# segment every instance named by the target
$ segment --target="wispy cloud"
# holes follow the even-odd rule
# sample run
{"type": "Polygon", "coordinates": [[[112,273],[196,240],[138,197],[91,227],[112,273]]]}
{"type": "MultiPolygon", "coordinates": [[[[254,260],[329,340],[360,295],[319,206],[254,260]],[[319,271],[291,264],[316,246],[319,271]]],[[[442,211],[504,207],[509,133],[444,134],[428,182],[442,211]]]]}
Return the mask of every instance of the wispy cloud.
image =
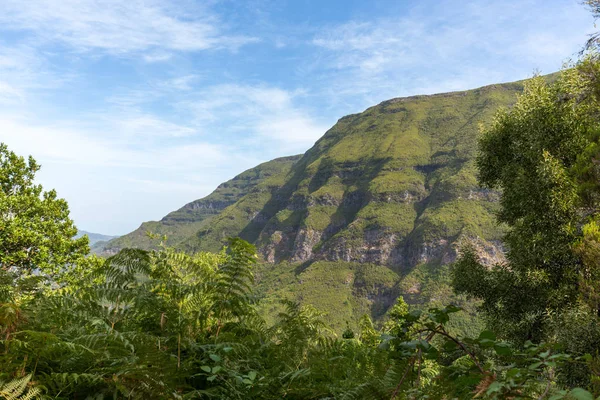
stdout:
{"type": "Polygon", "coordinates": [[[14,103],[22,104],[27,98],[30,91],[45,89],[53,89],[63,84],[66,80],[70,79],[70,74],[65,71],[60,74],[55,70],[51,62],[37,51],[34,47],[27,45],[5,45],[0,40],[0,102],[5,104],[14,103]]]}
{"type": "Polygon", "coordinates": [[[173,142],[168,143],[153,141],[153,131],[157,131],[156,136],[177,136],[182,132],[187,134],[187,128],[152,118],[141,118],[123,121],[121,130],[115,128],[116,121],[109,121],[104,125],[96,124],[95,128],[76,120],[39,124],[33,123],[25,118],[16,118],[12,116],[0,115],[0,140],[8,143],[21,154],[32,154],[41,159],[52,162],[86,166],[140,168],[185,170],[210,166],[225,159],[227,153],[225,148],[219,145],[206,142],[183,143],[173,142]],[[143,141],[138,138],[133,140],[122,132],[130,132],[137,133],[141,131],[148,132],[142,136],[143,141]]]}
{"type": "Polygon", "coordinates": [[[14,0],[4,0],[0,5],[0,22],[5,30],[29,31],[37,36],[39,40],[60,42],[78,51],[101,50],[114,54],[119,54],[152,50],[152,53],[145,55],[148,61],[160,61],[168,57],[165,51],[194,51],[219,48],[236,49],[246,44],[257,41],[254,37],[242,35],[227,35],[222,28],[223,22],[205,7],[197,6],[189,8],[193,3],[185,2],[186,10],[176,4],[156,1],[129,0],[125,1],[117,0],[37,0],[28,1],[14,0]]]}
{"type": "Polygon", "coordinates": [[[205,127],[210,131],[224,130],[232,134],[239,134],[246,143],[253,142],[262,144],[269,143],[269,147],[278,149],[280,155],[284,155],[288,152],[299,152],[311,146],[326,130],[329,124],[319,119],[295,103],[296,98],[302,96],[303,91],[288,91],[277,87],[228,84],[210,87],[202,91],[193,99],[180,104],[184,109],[188,109],[192,114],[197,125],[205,127]]]}
{"type": "Polygon", "coordinates": [[[562,60],[569,58],[582,46],[592,28],[592,18],[578,1],[560,2],[543,2],[536,0],[525,0],[498,2],[459,1],[446,0],[434,3],[416,4],[402,16],[389,16],[367,21],[350,21],[324,28],[313,37],[311,43],[321,51],[309,69],[311,74],[320,74],[323,81],[332,82],[327,88],[334,104],[337,97],[356,95],[366,103],[379,101],[401,95],[416,94],[425,87],[438,92],[446,90],[467,89],[493,82],[496,77],[501,80],[527,77],[537,68],[548,74],[560,68],[562,60]],[[533,14],[531,9],[541,9],[533,14]]]}
{"type": "Polygon", "coordinates": [[[97,125],[93,127],[82,121],[35,122],[33,115],[17,117],[0,113],[0,142],[7,143],[12,150],[22,155],[33,155],[43,166],[38,178],[45,188],[56,188],[59,195],[68,199],[74,219],[100,231],[122,234],[133,229],[142,221],[156,219],[192,200],[207,194],[223,181],[256,163],[257,159],[250,154],[237,153],[222,145],[200,140],[193,141],[177,140],[164,141],[145,136],[131,141],[123,134],[111,134],[110,125],[97,125]]]}

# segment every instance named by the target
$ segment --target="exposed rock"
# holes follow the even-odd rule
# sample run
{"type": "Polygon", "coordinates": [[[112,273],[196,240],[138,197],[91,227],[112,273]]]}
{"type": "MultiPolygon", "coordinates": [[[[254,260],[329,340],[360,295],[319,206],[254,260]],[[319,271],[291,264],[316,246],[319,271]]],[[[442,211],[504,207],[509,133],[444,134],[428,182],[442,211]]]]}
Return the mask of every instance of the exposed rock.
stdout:
{"type": "Polygon", "coordinates": [[[282,257],[287,255],[289,244],[289,236],[290,235],[276,229],[270,236],[267,241],[267,244],[258,249],[259,253],[263,256],[264,260],[269,263],[275,263],[279,262],[282,257]]]}
{"type": "Polygon", "coordinates": [[[451,248],[449,248],[447,239],[440,239],[435,241],[423,243],[422,251],[419,257],[418,263],[426,263],[434,259],[446,256],[446,260],[450,262],[454,259],[454,255],[451,248]]]}
{"type": "Polygon", "coordinates": [[[308,260],[312,257],[313,249],[319,242],[322,236],[322,232],[311,229],[302,228],[298,232],[295,239],[292,252],[291,261],[303,262],[308,260]]]}
{"type": "Polygon", "coordinates": [[[491,267],[492,265],[499,264],[506,262],[505,249],[501,241],[498,240],[486,241],[480,238],[471,238],[470,241],[472,245],[473,245],[481,263],[486,266],[491,267]]]}
{"type": "Polygon", "coordinates": [[[334,238],[325,244],[324,248],[317,255],[318,259],[333,261],[355,261],[365,263],[370,263],[394,266],[402,263],[402,255],[400,250],[397,245],[398,241],[397,234],[388,232],[383,230],[370,230],[365,232],[363,240],[358,244],[354,245],[350,245],[347,239],[342,237],[334,238]]]}
{"type": "Polygon", "coordinates": [[[470,190],[466,198],[469,200],[479,200],[495,202],[499,201],[500,196],[498,192],[491,190],[482,188],[477,190],[470,190]]]}
{"type": "Polygon", "coordinates": [[[338,206],[340,205],[340,201],[338,199],[327,193],[318,197],[310,197],[307,204],[308,207],[319,206],[338,206]]]}

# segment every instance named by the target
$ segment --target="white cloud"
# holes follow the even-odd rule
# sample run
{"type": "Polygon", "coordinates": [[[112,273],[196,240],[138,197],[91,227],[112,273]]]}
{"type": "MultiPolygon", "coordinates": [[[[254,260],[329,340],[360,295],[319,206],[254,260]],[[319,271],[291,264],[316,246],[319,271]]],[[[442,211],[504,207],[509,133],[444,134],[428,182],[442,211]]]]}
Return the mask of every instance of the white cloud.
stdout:
{"type": "Polygon", "coordinates": [[[34,47],[23,45],[9,46],[3,45],[0,41],[0,103],[8,104],[15,103],[19,104],[25,102],[29,96],[29,91],[44,89],[52,89],[61,85],[66,81],[72,76],[64,70],[61,75],[54,71],[50,63],[40,56],[34,47]]]}
{"type": "Polygon", "coordinates": [[[117,131],[111,131],[109,123],[102,125],[96,120],[93,128],[80,121],[63,121],[51,124],[47,122],[35,122],[35,116],[24,114],[19,118],[14,115],[0,115],[0,141],[5,143],[19,155],[31,155],[43,166],[37,179],[46,189],[55,188],[60,196],[68,199],[73,218],[81,228],[101,232],[124,234],[136,228],[142,221],[155,220],[188,202],[206,195],[222,182],[258,162],[252,156],[218,144],[197,140],[192,142],[184,138],[172,138],[166,141],[159,137],[145,136],[131,138],[117,131]]]}
{"type": "Polygon", "coordinates": [[[266,86],[232,85],[218,85],[202,90],[196,98],[180,105],[193,113],[197,125],[205,127],[217,132],[219,128],[231,133],[242,133],[246,140],[254,141],[259,143],[269,139],[269,147],[278,149],[280,156],[289,152],[298,152],[305,151],[320,137],[324,134],[329,124],[315,119],[305,110],[295,104],[295,98],[302,95],[303,91],[291,92],[279,88],[266,86]]]}
{"type": "Polygon", "coordinates": [[[501,80],[512,80],[525,78],[538,68],[547,74],[560,68],[562,61],[574,55],[583,45],[592,26],[592,17],[578,1],[515,0],[496,2],[441,0],[433,5],[429,2],[414,2],[411,8],[399,18],[393,16],[363,21],[349,21],[321,29],[310,41],[319,51],[309,70],[300,72],[320,75],[326,89],[324,95],[331,98],[330,104],[334,105],[350,101],[356,107],[357,103],[364,107],[388,98],[419,93],[421,88],[434,87],[434,91],[467,89],[501,80]]]}
{"type": "Polygon", "coordinates": [[[201,77],[197,74],[190,74],[181,76],[169,79],[158,83],[157,86],[161,89],[165,91],[187,91],[192,89],[195,82],[197,82],[201,77]]]}
{"type": "Polygon", "coordinates": [[[7,82],[0,81],[0,103],[14,103],[12,102],[23,103],[25,96],[24,91],[12,85],[7,82]]]}
{"type": "MultiPolygon", "coordinates": [[[[189,143],[170,142],[166,143],[154,141],[151,134],[132,139],[120,131],[112,129],[110,124],[93,130],[77,121],[65,121],[61,123],[37,125],[27,121],[23,118],[19,119],[10,116],[0,115],[0,141],[8,144],[12,149],[20,154],[31,154],[35,157],[47,162],[85,166],[154,169],[190,170],[210,166],[226,159],[227,150],[219,145],[201,142],[189,143]]],[[[129,123],[134,127],[127,127],[135,132],[145,126],[148,131],[161,131],[161,128],[171,124],[152,118],[148,118],[141,123],[137,119],[129,123]]]]}
{"type": "Polygon", "coordinates": [[[120,116],[110,115],[110,121],[114,126],[114,130],[125,137],[143,138],[146,139],[153,137],[183,137],[196,135],[198,131],[191,127],[177,124],[163,120],[152,115],[144,114],[131,116],[127,115],[120,116]]]}
{"type": "MultiPolygon", "coordinates": [[[[181,51],[194,51],[219,48],[236,49],[246,44],[257,41],[256,38],[245,36],[231,36],[223,33],[221,27],[223,23],[206,8],[197,6],[192,9],[184,9],[178,6],[178,2],[167,3],[158,1],[128,0],[32,0],[28,1],[16,0],[5,0],[0,3],[0,23],[5,30],[23,30],[33,32],[39,39],[61,42],[79,51],[96,49],[115,54],[153,50],[144,57],[150,62],[164,61],[169,53],[164,50],[181,51]]],[[[185,2],[189,8],[191,3],[185,2]]]]}
{"type": "Polygon", "coordinates": [[[155,52],[153,53],[149,53],[144,55],[143,58],[146,62],[151,63],[155,63],[167,61],[171,59],[172,58],[172,54],[171,53],[163,52],[155,52]]]}

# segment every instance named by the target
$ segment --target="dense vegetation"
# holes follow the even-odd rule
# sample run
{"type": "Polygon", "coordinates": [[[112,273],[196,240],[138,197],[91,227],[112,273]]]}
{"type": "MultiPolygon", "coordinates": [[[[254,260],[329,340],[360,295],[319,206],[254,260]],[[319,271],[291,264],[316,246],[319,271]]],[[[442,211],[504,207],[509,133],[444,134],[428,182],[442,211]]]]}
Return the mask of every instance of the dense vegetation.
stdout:
{"type": "Polygon", "coordinates": [[[519,350],[487,331],[472,339],[456,337],[447,328],[451,315],[459,310],[454,306],[422,312],[410,309],[401,298],[391,310],[386,324],[378,332],[367,315],[362,318],[357,333],[347,329],[340,338],[330,332],[315,309],[288,302],[275,323],[268,325],[257,314],[251,290],[256,255],[253,246],[240,239],[231,239],[226,250],[219,253],[201,253],[191,256],[168,249],[149,252],[137,249],[125,250],[106,260],[90,256],[56,270],[29,272],[3,264],[0,317],[2,338],[0,395],[7,398],[169,398],[268,399],[378,399],[468,397],[502,398],[552,392],[556,399],[566,396],[586,399],[589,394],[579,389],[569,392],[559,390],[549,378],[562,364],[579,362],[549,345],[526,344],[519,350]]]}
{"type": "MultiPolygon", "coordinates": [[[[476,253],[467,248],[453,271],[455,288],[483,300],[481,308],[491,328],[469,338],[450,325],[459,308],[451,304],[422,310],[410,307],[401,296],[387,312],[384,322],[376,327],[368,315],[338,336],[315,308],[283,300],[277,316],[267,321],[261,317],[259,299],[253,292],[255,272],[259,271],[255,247],[241,239],[230,239],[227,247],[218,253],[201,252],[191,255],[164,247],[154,250],[126,249],[107,259],[87,255],[87,238],[72,239],[76,233],[65,202],[32,182],[38,166],[31,158],[28,163],[2,145],[0,154],[2,182],[3,248],[0,273],[0,381],[0,394],[6,398],[150,398],[289,399],[518,398],[594,398],[578,385],[597,392],[595,344],[598,318],[597,275],[598,228],[596,224],[598,131],[595,125],[597,60],[591,58],[564,72],[554,85],[534,78],[511,111],[502,111],[482,136],[477,164],[482,183],[503,189],[499,219],[507,225],[508,262],[489,269],[479,264],[476,253]]],[[[389,278],[375,267],[358,264],[352,268],[353,276],[367,286],[389,278]]]]}
{"type": "MultiPolygon", "coordinates": [[[[167,231],[174,220],[205,229],[177,249],[154,243],[146,249],[126,248],[106,259],[89,254],[87,237],[78,238],[65,201],[33,182],[39,166],[32,158],[25,160],[0,143],[0,399],[100,399],[104,398],[211,399],[595,399],[600,394],[600,62],[597,35],[588,44],[589,55],[551,79],[539,77],[527,81],[514,107],[500,109],[479,137],[475,154],[473,138],[464,127],[490,108],[473,107],[468,98],[482,96],[492,102],[499,92],[489,89],[462,93],[463,120],[445,114],[447,95],[388,102],[366,112],[380,124],[392,123],[382,114],[396,114],[421,121],[412,129],[394,137],[354,115],[343,119],[302,158],[281,159],[242,174],[216,192],[211,201],[192,203],[158,224],[167,231]],[[310,251],[328,251],[343,238],[344,248],[360,248],[371,230],[399,235],[402,249],[446,237],[463,238],[461,254],[452,266],[440,268],[439,262],[414,262],[410,271],[391,268],[363,259],[321,259],[303,263],[293,262],[297,247],[269,248],[265,238],[281,243],[286,233],[325,229],[339,222],[339,229],[324,239],[320,236],[310,251]],[[244,213],[254,216],[235,233],[263,247],[258,253],[290,251],[287,264],[260,264],[256,246],[240,238],[229,238],[224,248],[214,234],[228,232],[226,224],[239,224],[244,213]],[[324,296],[365,314],[358,320],[347,312],[345,330],[311,304],[324,296]],[[506,250],[506,260],[483,260],[474,236],[502,239],[506,250]],[[461,300],[471,298],[470,313],[476,306],[486,326],[480,331],[451,300],[461,300]],[[495,194],[488,211],[463,197],[477,185],[485,187],[479,194],[495,194]],[[398,184],[414,202],[381,200],[398,184]],[[429,135],[428,126],[463,126],[448,137],[429,135]],[[433,291],[428,305],[397,294],[411,294],[412,282],[419,286],[414,297],[433,291]],[[196,249],[192,240],[205,239],[212,252],[196,249]],[[418,107],[426,100],[435,116],[418,107]],[[371,131],[367,145],[356,139],[371,131]],[[375,293],[386,301],[365,301],[375,293]],[[303,278],[322,285],[304,285],[303,278]],[[375,154],[388,156],[373,163],[375,154]],[[418,214],[407,221],[409,209],[418,214]],[[304,299],[304,306],[290,299],[304,299]]],[[[600,1],[587,1],[600,17],[600,1]]],[[[499,88],[513,94],[517,87],[511,84],[499,88]]],[[[342,315],[346,308],[329,310],[342,315]]]]}

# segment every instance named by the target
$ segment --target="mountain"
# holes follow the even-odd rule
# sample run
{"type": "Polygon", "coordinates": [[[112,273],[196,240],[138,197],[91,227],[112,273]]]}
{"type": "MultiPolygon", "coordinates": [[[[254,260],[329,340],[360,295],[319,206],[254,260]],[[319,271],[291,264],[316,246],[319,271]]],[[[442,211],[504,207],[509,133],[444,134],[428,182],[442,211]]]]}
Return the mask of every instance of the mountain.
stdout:
{"type": "Polygon", "coordinates": [[[81,236],[87,235],[88,237],[90,246],[94,246],[100,242],[107,242],[118,237],[119,236],[112,236],[89,232],[83,230],[79,230],[75,237],[78,238],[83,237],[81,236]]]}
{"type": "Polygon", "coordinates": [[[493,217],[499,195],[477,186],[474,163],[478,123],[489,121],[498,108],[511,105],[522,88],[522,82],[489,86],[469,91],[395,99],[384,102],[361,113],[342,118],[288,171],[283,171],[270,181],[261,183],[231,206],[225,209],[202,229],[182,242],[182,246],[189,250],[219,250],[226,236],[239,236],[256,244],[265,261],[272,263],[318,261],[368,262],[388,266],[401,271],[435,259],[447,262],[454,258],[456,241],[462,237],[480,238],[493,245],[501,236],[493,217]]]}
{"type": "Polygon", "coordinates": [[[448,284],[448,265],[456,258],[458,245],[465,239],[475,243],[483,257],[490,261],[502,259],[501,230],[495,222],[494,213],[498,205],[498,193],[478,187],[474,162],[479,124],[489,122],[500,107],[510,107],[523,88],[523,81],[489,86],[467,91],[391,99],[360,113],[343,117],[303,156],[277,160],[255,167],[261,170],[269,166],[269,175],[246,171],[253,179],[240,179],[248,183],[207,215],[190,205],[209,204],[212,198],[219,199],[238,177],[222,185],[211,195],[170,214],[158,223],[147,223],[135,232],[110,242],[106,248],[113,249],[124,246],[148,247],[148,242],[141,239],[140,231],[155,230],[159,234],[173,232],[173,245],[191,252],[220,249],[227,237],[238,236],[255,244],[263,262],[257,274],[258,288],[266,316],[278,311],[278,299],[291,298],[314,305],[328,313],[332,325],[339,329],[347,320],[352,324],[362,313],[369,313],[375,318],[381,316],[400,294],[416,306],[451,301],[463,302],[471,312],[473,306],[453,296],[448,284]]]}

